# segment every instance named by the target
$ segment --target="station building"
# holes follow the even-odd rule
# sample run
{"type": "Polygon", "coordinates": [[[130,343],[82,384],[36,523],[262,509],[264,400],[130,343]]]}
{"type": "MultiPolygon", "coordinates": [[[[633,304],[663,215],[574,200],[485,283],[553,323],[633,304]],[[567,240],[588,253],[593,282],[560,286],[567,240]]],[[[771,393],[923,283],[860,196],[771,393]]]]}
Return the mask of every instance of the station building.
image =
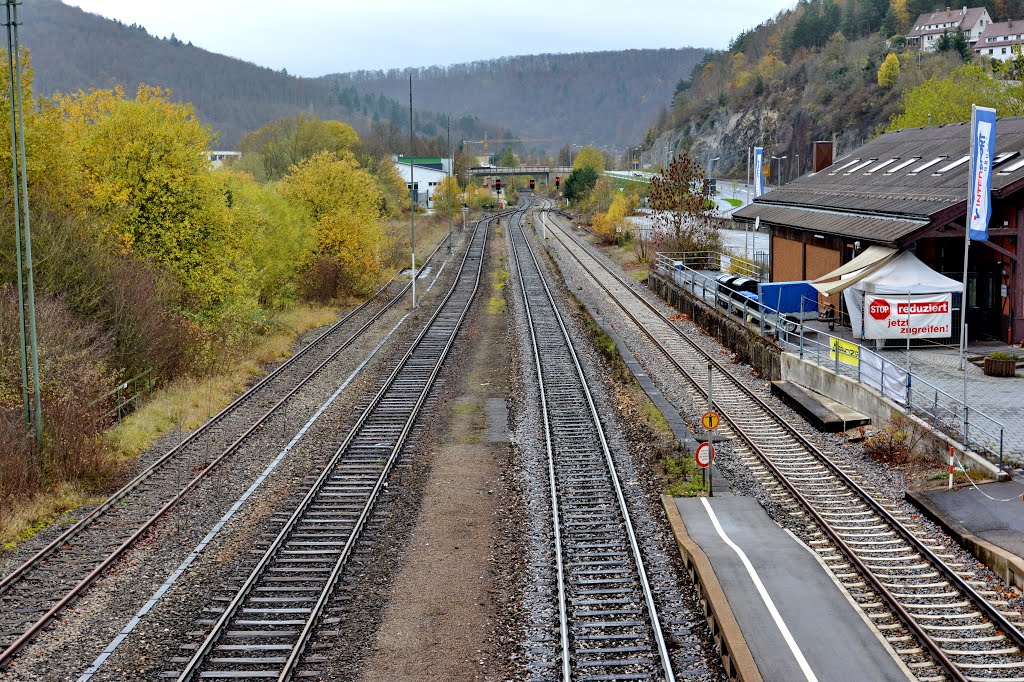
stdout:
{"type": "Polygon", "coordinates": [[[397,171],[413,194],[417,205],[430,207],[433,195],[441,181],[452,171],[452,159],[441,157],[415,157],[393,156],[397,171]]]}
{"type": "MultiPolygon", "coordinates": [[[[732,215],[737,222],[752,223],[757,219],[770,230],[770,272],[772,282],[821,278],[874,245],[912,252],[929,267],[953,279],[962,280],[970,148],[970,123],[908,129],[887,133],[843,155],[828,166],[771,191],[732,215]]],[[[969,254],[966,314],[971,338],[989,337],[1010,343],[1024,342],[1024,209],[1024,117],[998,119],[992,178],[992,213],[988,242],[972,242],[969,254]]]]}

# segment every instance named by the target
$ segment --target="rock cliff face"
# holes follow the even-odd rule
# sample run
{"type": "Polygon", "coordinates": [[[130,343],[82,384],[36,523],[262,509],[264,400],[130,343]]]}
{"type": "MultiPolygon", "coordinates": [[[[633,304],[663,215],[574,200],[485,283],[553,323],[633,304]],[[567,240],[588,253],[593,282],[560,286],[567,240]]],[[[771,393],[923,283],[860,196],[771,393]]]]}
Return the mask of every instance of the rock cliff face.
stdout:
{"type": "MultiPolygon", "coordinates": [[[[766,106],[756,102],[742,110],[719,109],[710,117],[661,134],[650,149],[643,152],[642,163],[654,169],[664,165],[676,151],[685,151],[702,164],[710,176],[745,180],[748,176],[748,163],[754,146],[764,146],[766,163],[773,156],[786,156],[781,161],[781,178],[784,183],[811,170],[812,142],[822,140],[834,142],[834,159],[867,141],[871,137],[862,127],[848,128],[837,133],[827,132],[811,115],[798,105],[791,109],[766,106]]],[[[780,169],[778,160],[771,162],[771,183],[775,184],[780,169]]]]}

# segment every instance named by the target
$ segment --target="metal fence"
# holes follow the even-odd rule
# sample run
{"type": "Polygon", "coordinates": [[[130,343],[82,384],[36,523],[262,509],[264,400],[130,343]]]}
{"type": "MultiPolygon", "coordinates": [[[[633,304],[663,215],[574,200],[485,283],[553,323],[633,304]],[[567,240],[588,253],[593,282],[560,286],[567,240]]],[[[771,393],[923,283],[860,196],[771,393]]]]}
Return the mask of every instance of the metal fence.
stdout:
{"type": "Polygon", "coordinates": [[[658,258],[664,257],[691,269],[696,270],[729,272],[745,276],[760,281],[766,281],[768,269],[766,258],[761,257],[762,252],[755,253],[755,257],[750,259],[723,252],[713,251],[696,251],[681,253],[659,253],[658,258]]]}
{"type": "Polygon", "coordinates": [[[95,402],[112,406],[101,416],[102,420],[110,419],[116,423],[136,410],[143,400],[150,399],[154,390],[159,382],[159,378],[155,376],[151,370],[147,370],[121,383],[110,392],[95,402]]]}
{"type": "Polygon", "coordinates": [[[901,405],[910,412],[930,422],[938,429],[960,440],[964,445],[988,456],[1003,468],[1004,427],[1000,422],[912,373],[909,369],[860,344],[806,325],[803,320],[761,304],[698,270],[715,270],[721,268],[695,267],[689,263],[704,265],[714,260],[712,252],[698,252],[693,254],[661,253],[656,254],[655,270],[669,277],[682,289],[740,319],[748,327],[755,328],[763,336],[773,338],[782,348],[833,372],[848,377],[877,391],[883,396],[901,405]]]}

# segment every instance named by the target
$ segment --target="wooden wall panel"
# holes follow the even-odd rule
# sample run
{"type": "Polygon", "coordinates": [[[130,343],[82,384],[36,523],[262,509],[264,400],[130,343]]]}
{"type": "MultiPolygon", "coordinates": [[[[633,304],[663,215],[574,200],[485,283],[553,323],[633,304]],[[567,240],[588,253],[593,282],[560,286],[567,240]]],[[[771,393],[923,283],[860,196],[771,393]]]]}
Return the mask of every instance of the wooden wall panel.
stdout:
{"type": "Polygon", "coordinates": [[[799,241],[789,239],[772,235],[773,272],[770,279],[775,282],[786,281],[794,281],[803,279],[803,244],[799,241]]]}

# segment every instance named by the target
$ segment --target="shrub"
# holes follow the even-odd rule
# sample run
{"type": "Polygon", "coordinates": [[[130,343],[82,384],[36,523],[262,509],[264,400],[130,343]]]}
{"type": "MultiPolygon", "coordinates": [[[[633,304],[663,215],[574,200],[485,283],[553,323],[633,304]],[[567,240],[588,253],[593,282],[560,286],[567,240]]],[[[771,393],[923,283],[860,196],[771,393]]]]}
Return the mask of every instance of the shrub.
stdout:
{"type": "Polygon", "coordinates": [[[918,424],[902,416],[897,416],[892,419],[878,432],[864,441],[866,452],[871,456],[885,463],[899,465],[909,463],[916,455],[920,454],[919,447],[926,430],[918,424]]]}

